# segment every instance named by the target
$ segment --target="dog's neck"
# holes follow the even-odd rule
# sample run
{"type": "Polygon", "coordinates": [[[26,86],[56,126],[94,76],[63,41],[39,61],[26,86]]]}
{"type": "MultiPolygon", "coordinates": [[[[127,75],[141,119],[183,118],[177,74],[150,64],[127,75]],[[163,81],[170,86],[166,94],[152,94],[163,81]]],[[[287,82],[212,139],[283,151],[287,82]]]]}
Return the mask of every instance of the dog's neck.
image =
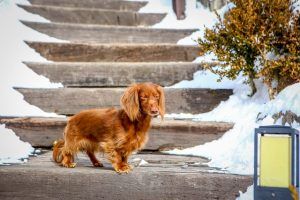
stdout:
{"type": "Polygon", "coordinates": [[[135,125],[136,131],[141,132],[147,132],[150,127],[150,122],[151,124],[152,117],[147,114],[141,113],[138,118],[139,119],[137,119],[133,122],[135,125]]]}

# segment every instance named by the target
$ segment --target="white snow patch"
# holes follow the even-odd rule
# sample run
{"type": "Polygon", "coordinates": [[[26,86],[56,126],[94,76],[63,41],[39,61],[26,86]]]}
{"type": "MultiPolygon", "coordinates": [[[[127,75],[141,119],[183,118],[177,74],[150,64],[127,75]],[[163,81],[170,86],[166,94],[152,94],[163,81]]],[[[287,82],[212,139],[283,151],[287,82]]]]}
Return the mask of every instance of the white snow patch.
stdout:
{"type": "MultiPolygon", "coordinates": [[[[209,70],[200,70],[195,73],[194,72],[193,80],[184,80],[169,87],[172,88],[201,88],[222,89],[237,89],[241,87],[248,87],[243,84],[245,80],[245,78],[241,76],[238,76],[238,78],[234,80],[229,80],[229,79],[225,77],[222,80],[218,81],[219,77],[219,76],[213,73],[209,70]]],[[[203,56],[199,56],[192,62],[201,64],[202,63],[215,62],[217,61],[217,57],[212,53],[208,53],[203,56]]],[[[217,65],[213,68],[218,68],[219,66],[217,65]]]]}
{"type": "Polygon", "coordinates": [[[189,80],[184,80],[172,86],[169,87],[172,88],[202,88],[221,89],[232,89],[236,88],[236,84],[239,84],[244,81],[244,77],[240,77],[236,80],[229,80],[228,78],[224,78],[220,81],[218,81],[219,77],[219,76],[215,74],[208,70],[200,70],[195,73],[194,72],[193,80],[187,81],[189,80]]]}
{"type": "Polygon", "coordinates": [[[138,166],[144,166],[150,164],[148,162],[142,159],[139,164],[138,166]]]}
{"type": "Polygon", "coordinates": [[[139,158],[135,158],[131,161],[136,162],[138,162],[137,166],[144,166],[150,164],[148,162],[143,159],[139,158]]]}
{"type": "Polygon", "coordinates": [[[2,164],[15,163],[20,163],[24,162],[27,157],[28,159],[28,156],[33,154],[34,150],[30,144],[26,142],[26,143],[22,141],[16,136],[14,132],[9,129],[6,129],[4,125],[0,125],[0,165],[2,164]]]}
{"type": "Polygon", "coordinates": [[[299,83],[289,86],[279,93],[275,99],[267,103],[262,110],[262,114],[266,114],[272,115],[281,111],[285,113],[285,112],[290,110],[290,111],[294,112],[297,116],[300,116],[300,83],[299,83]]]}
{"type": "MultiPolygon", "coordinates": [[[[47,113],[36,107],[31,105],[24,101],[22,95],[13,89],[12,87],[34,87],[38,88],[45,87],[49,87],[54,88],[63,86],[60,83],[54,84],[44,77],[36,74],[22,63],[24,61],[49,62],[43,58],[32,49],[25,44],[23,40],[32,41],[57,42],[62,41],[37,32],[23,25],[19,20],[22,20],[38,22],[49,22],[40,16],[31,14],[16,6],[16,3],[28,5],[30,4],[24,0],[16,0],[12,1],[4,0],[0,2],[0,11],[1,15],[0,22],[1,31],[0,44],[0,53],[1,57],[0,64],[0,91],[1,95],[0,116],[49,116],[53,117],[58,115],[51,113],[47,113]]],[[[0,164],[7,163],[18,163],[26,161],[26,159],[33,151],[33,149],[29,143],[24,143],[10,130],[1,125],[0,128],[0,164]]]]}
{"type": "Polygon", "coordinates": [[[240,190],[239,194],[240,192],[240,196],[235,200],[253,200],[254,198],[254,186],[252,185],[248,187],[246,192],[244,193],[243,194],[240,190]]]}
{"type": "Polygon", "coordinates": [[[300,0],[295,1],[295,4],[293,6],[296,8],[293,10],[295,15],[298,13],[296,12],[300,12],[300,0]]]}

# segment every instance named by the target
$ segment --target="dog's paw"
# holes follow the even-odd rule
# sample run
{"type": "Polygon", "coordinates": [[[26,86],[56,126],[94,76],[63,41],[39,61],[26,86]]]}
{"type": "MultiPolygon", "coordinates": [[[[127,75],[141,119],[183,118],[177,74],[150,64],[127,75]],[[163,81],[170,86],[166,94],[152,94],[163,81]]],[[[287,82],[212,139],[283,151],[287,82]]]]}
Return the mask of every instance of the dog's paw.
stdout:
{"type": "Polygon", "coordinates": [[[133,168],[131,165],[127,164],[126,165],[122,165],[121,167],[115,169],[116,172],[122,174],[122,173],[126,173],[126,174],[130,172],[133,168]]]}
{"type": "Polygon", "coordinates": [[[67,168],[75,168],[76,167],[76,163],[63,163],[62,165],[67,168]]]}
{"type": "Polygon", "coordinates": [[[99,162],[97,162],[92,164],[94,165],[92,166],[97,167],[103,167],[103,164],[99,162]]]}

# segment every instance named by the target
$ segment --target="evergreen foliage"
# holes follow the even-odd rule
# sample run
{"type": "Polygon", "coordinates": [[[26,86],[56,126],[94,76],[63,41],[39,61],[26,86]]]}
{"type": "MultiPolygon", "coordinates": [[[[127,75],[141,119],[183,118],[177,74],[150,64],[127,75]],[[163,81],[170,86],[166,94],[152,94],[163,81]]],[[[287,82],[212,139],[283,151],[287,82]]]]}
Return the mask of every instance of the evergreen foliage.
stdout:
{"type": "Polygon", "coordinates": [[[212,29],[206,29],[204,39],[199,39],[199,43],[204,53],[213,52],[222,64],[219,68],[208,68],[219,75],[221,78],[226,77],[230,79],[235,79],[239,73],[243,73],[243,75],[248,77],[248,82],[252,89],[252,96],[256,91],[255,85],[252,79],[262,78],[269,88],[269,94],[271,98],[288,85],[300,81],[300,15],[294,6],[296,1],[292,0],[231,0],[235,7],[226,12],[223,19],[218,15],[219,21],[212,29]]]}

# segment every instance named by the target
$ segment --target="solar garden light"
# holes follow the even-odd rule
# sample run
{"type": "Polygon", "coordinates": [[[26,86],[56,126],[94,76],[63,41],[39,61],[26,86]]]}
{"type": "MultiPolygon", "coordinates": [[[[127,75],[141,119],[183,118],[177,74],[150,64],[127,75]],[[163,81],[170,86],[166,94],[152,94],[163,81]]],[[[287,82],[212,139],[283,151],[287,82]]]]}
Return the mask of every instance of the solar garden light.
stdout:
{"type": "Polygon", "coordinates": [[[287,126],[279,126],[275,125],[273,126],[261,126],[255,129],[254,148],[254,200],[296,200],[299,192],[299,133],[297,130],[287,126]]]}

